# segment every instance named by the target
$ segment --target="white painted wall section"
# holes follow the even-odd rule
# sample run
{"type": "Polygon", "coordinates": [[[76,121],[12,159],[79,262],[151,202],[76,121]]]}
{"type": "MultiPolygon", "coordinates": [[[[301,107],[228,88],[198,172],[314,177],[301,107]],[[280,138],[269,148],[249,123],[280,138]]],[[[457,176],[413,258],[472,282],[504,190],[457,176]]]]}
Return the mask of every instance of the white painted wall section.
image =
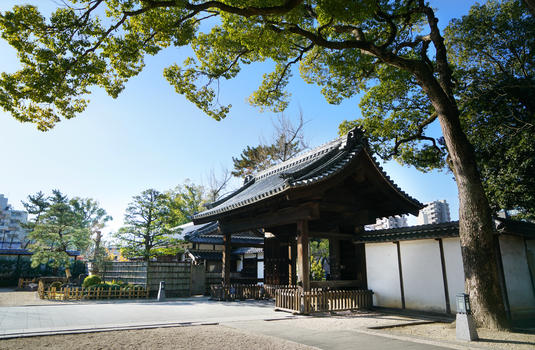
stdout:
{"type": "Polygon", "coordinates": [[[515,236],[501,235],[499,239],[503,265],[505,281],[507,290],[512,317],[515,319],[522,319],[533,315],[535,311],[535,297],[534,293],[527,261],[526,250],[523,239],[515,236]]]}
{"type": "Polygon", "coordinates": [[[405,304],[407,309],[432,311],[437,312],[445,312],[446,308],[439,245],[438,241],[431,239],[425,239],[427,240],[405,241],[400,242],[401,260],[405,300],[405,304]]]}
{"type": "Polygon", "coordinates": [[[366,263],[368,284],[368,288],[374,292],[373,299],[373,304],[377,306],[397,308],[401,308],[402,305],[401,300],[400,286],[398,270],[397,250],[395,244],[389,242],[387,243],[374,243],[365,245],[366,255],[366,263]]]}
{"type": "Polygon", "coordinates": [[[462,260],[462,256],[459,238],[455,237],[456,238],[443,238],[443,245],[446,269],[446,273],[448,285],[450,305],[452,313],[456,313],[457,309],[456,304],[456,295],[459,293],[464,293],[464,272],[462,260]]]}
{"type": "MultiPolygon", "coordinates": [[[[264,277],[264,261],[258,261],[257,266],[257,278],[259,279],[263,279],[264,277]]],[[[264,254],[262,253],[258,253],[258,259],[264,259],[264,254]]]]}

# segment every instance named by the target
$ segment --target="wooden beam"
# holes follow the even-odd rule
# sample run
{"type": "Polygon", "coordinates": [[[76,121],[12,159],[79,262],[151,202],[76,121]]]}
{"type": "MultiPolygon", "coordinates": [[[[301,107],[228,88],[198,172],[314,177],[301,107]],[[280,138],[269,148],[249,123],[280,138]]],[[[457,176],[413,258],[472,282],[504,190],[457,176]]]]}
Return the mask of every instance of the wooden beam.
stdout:
{"type": "Polygon", "coordinates": [[[220,226],[224,231],[235,232],[239,232],[256,228],[268,228],[274,226],[279,226],[294,223],[297,221],[306,220],[311,220],[319,218],[319,205],[316,203],[312,204],[308,204],[298,207],[287,208],[265,214],[257,215],[251,214],[248,218],[234,219],[220,219],[220,226]]]}
{"type": "Polygon", "coordinates": [[[449,295],[449,291],[447,279],[445,260],[443,245],[443,242],[441,238],[438,238],[437,240],[439,244],[439,247],[441,263],[443,282],[444,291],[445,297],[446,313],[451,313],[451,309],[449,295]]]}
{"type": "Polygon", "coordinates": [[[309,248],[308,225],[308,220],[301,220],[297,222],[297,265],[298,275],[299,281],[304,291],[310,291],[310,267],[309,248]]]}
{"type": "Polygon", "coordinates": [[[400,243],[401,242],[398,241],[394,242],[396,244],[397,252],[398,264],[398,268],[400,284],[400,292],[402,305],[402,309],[405,309],[405,302],[404,287],[403,280],[402,267],[401,258],[400,247],[400,243]]]}
{"type": "Polygon", "coordinates": [[[497,260],[498,274],[500,285],[502,291],[503,301],[507,317],[509,321],[512,319],[509,299],[505,277],[504,273],[503,262],[500,245],[499,236],[495,234],[494,238],[494,242],[495,254],[497,260]]]}
{"type": "Polygon", "coordinates": [[[288,244],[288,254],[289,262],[288,271],[289,275],[288,284],[291,285],[295,285],[297,281],[296,266],[297,249],[296,242],[294,237],[289,237],[290,240],[288,244]]]}
{"type": "Polygon", "coordinates": [[[341,280],[340,261],[340,240],[333,237],[329,238],[329,253],[330,275],[330,280],[341,280]]]}
{"type": "Polygon", "coordinates": [[[343,233],[332,232],[314,231],[309,231],[309,237],[317,238],[336,239],[347,240],[351,240],[355,238],[356,236],[351,234],[343,233]]]}
{"type": "Polygon", "coordinates": [[[222,276],[223,284],[226,285],[230,284],[230,266],[231,260],[230,262],[231,248],[231,234],[226,232],[223,232],[223,239],[224,249],[222,253],[222,276]]]}

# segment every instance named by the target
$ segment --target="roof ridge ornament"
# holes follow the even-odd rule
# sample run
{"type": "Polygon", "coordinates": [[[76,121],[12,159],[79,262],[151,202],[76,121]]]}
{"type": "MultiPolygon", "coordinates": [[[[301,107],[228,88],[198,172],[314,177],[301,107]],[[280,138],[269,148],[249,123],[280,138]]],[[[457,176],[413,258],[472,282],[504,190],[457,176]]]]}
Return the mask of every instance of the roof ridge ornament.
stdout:
{"type": "Polygon", "coordinates": [[[340,145],[339,149],[347,149],[351,148],[357,143],[361,143],[366,146],[367,146],[367,139],[365,135],[365,130],[359,126],[358,125],[349,130],[348,132],[343,139],[340,145]]]}

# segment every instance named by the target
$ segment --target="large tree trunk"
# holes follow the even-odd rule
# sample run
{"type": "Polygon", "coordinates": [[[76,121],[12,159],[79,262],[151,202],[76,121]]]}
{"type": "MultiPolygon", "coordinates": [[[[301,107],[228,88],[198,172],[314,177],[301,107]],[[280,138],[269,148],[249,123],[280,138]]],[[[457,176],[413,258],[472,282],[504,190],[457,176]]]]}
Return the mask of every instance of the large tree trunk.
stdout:
{"type": "Polygon", "coordinates": [[[459,113],[456,103],[449,98],[435,79],[429,75],[420,79],[423,88],[429,97],[437,113],[450,158],[450,164],[456,180],[459,199],[459,230],[465,277],[465,290],[469,294],[473,313],[478,326],[497,329],[507,328],[508,324],[500,287],[496,254],[493,237],[495,230],[492,220],[490,207],[482,185],[480,175],[477,167],[473,147],[469,142],[460,124],[459,113]]]}

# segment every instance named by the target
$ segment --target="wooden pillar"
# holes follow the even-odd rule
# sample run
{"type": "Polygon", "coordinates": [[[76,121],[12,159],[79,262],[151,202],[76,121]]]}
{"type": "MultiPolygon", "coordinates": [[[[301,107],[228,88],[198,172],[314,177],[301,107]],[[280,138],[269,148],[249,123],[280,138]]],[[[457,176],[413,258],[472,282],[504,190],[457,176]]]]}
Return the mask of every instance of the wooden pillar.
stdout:
{"type": "Polygon", "coordinates": [[[511,314],[509,298],[507,288],[504,272],[503,263],[500,244],[499,235],[494,235],[494,241],[495,255],[497,260],[498,274],[500,285],[502,291],[503,301],[507,317],[510,322],[512,318],[511,314]]]}
{"type": "Polygon", "coordinates": [[[398,265],[398,269],[400,285],[400,291],[401,297],[402,309],[405,309],[405,297],[403,280],[402,265],[401,260],[400,243],[401,242],[397,241],[393,243],[396,244],[397,251],[398,265]]]}
{"type": "Polygon", "coordinates": [[[439,244],[439,248],[441,263],[442,274],[443,280],[444,293],[445,297],[446,313],[450,314],[451,313],[451,309],[449,295],[449,291],[447,277],[446,268],[445,257],[444,253],[443,242],[441,238],[438,238],[437,240],[439,244]]]}
{"type": "Polygon", "coordinates": [[[308,220],[301,220],[297,222],[297,266],[299,282],[301,282],[301,285],[306,292],[310,291],[310,267],[309,248],[308,225],[308,220]]]}
{"type": "Polygon", "coordinates": [[[297,281],[296,266],[296,262],[297,250],[295,238],[296,237],[290,236],[288,244],[288,262],[289,260],[288,267],[288,284],[291,285],[295,285],[297,281]]]}
{"type": "Polygon", "coordinates": [[[340,261],[340,240],[335,238],[329,238],[329,258],[330,276],[330,280],[341,280],[340,261]]]}
{"type": "Polygon", "coordinates": [[[231,234],[227,232],[223,233],[223,239],[224,249],[222,255],[222,281],[224,285],[226,285],[230,284],[230,266],[231,244],[231,234]]]}

